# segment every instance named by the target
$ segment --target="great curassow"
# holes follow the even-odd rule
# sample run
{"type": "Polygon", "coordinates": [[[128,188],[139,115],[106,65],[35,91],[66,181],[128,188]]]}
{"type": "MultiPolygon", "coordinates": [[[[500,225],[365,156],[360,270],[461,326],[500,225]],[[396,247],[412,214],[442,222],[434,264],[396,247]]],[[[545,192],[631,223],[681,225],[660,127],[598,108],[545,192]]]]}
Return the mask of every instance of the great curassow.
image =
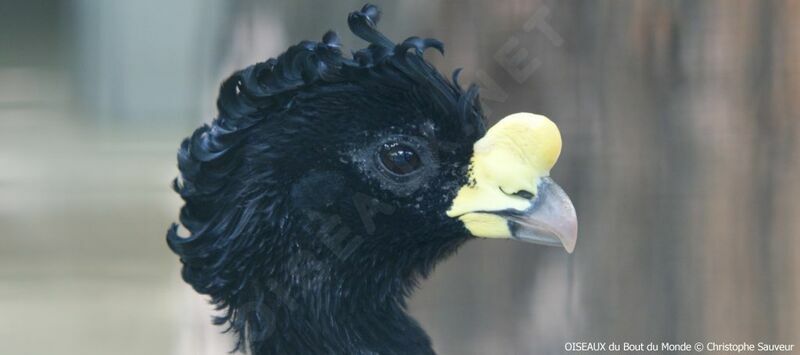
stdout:
{"type": "Polygon", "coordinates": [[[284,54],[236,72],[221,85],[217,118],[182,142],[178,155],[179,176],[173,186],[185,202],[179,220],[191,235],[180,237],[176,223],[167,233],[168,246],[181,258],[183,279],[201,294],[208,295],[221,314],[214,322],[239,335],[237,349],[256,354],[434,354],[429,337],[406,311],[406,300],[419,279],[471,237],[509,238],[549,245],[562,245],[571,253],[578,235],[575,211],[565,192],[548,177],[561,151],[561,137],[556,125],[544,116],[522,113],[508,116],[486,131],[475,85],[461,89],[457,70],[449,81],[422,57],[429,47],[444,52],[441,41],[412,37],[396,45],[375,28],[381,14],[375,6],[367,5],[347,17],[351,31],[370,45],[345,58],[335,32],[326,33],[321,42],[304,41],[289,48],[284,54]]]}

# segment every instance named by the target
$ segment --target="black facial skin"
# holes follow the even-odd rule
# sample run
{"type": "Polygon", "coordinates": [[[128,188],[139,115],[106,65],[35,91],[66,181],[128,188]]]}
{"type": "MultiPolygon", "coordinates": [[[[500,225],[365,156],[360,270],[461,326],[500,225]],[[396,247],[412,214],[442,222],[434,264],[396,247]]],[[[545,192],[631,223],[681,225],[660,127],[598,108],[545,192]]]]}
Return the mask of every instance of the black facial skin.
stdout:
{"type": "Polygon", "coordinates": [[[473,143],[485,132],[475,86],[464,92],[457,83],[457,72],[450,83],[421,57],[427,47],[441,48],[439,41],[411,38],[396,46],[373,28],[379,17],[378,8],[368,5],[347,20],[354,33],[372,44],[351,59],[342,57],[336,35],[328,32],[321,43],[301,42],[276,59],[241,70],[223,83],[218,103],[219,117],[184,141],[178,155],[181,176],[174,186],[185,202],[180,219],[191,235],[180,238],[175,224],[168,233],[168,245],[181,258],[183,279],[198,292],[209,295],[223,313],[215,323],[226,324],[240,337],[238,348],[248,348],[252,354],[432,354],[431,341],[406,311],[406,299],[418,281],[469,237],[461,222],[445,215],[459,187],[465,183],[473,143]]]}

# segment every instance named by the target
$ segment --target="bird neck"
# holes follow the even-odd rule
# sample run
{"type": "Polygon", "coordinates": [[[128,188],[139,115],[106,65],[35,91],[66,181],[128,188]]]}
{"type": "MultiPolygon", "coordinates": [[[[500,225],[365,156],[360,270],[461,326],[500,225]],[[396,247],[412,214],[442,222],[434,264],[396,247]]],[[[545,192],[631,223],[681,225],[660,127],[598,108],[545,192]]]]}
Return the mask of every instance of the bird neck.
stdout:
{"type": "Polygon", "coordinates": [[[257,284],[251,284],[244,304],[253,303],[262,310],[246,316],[246,324],[236,329],[247,329],[250,347],[255,355],[303,353],[370,354],[434,354],[430,339],[417,322],[407,313],[406,300],[420,279],[426,277],[435,264],[456,250],[467,238],[444,238],[434,243],[418,243],[412,253],[399,253],[393,249],[365,251],[355,251],[344,259],[340,255],[315,257],[324,253],[296,251],[274,255],[294,255],[295,259],[273,258],[267,261],[269,266],[261,270],[269,270],[257,284]]]}
{"type": "Polygon", "coordinates": [[[251,347],[254,354],[325,353],[370,354],[434,354],[430,339],[415,320],[406,312],[405,298],[412,284],[388,279],[377,278],[377,284],[362,281],[360,285],[352,285],[345,281],[310,288],[282,287],[274,284],[266,286],[273,294],[275,301],[262,318],[272,322],[249,322],[251,347]],[[253,329],[253,324],[267,327],[270,329],[253,329]]]}

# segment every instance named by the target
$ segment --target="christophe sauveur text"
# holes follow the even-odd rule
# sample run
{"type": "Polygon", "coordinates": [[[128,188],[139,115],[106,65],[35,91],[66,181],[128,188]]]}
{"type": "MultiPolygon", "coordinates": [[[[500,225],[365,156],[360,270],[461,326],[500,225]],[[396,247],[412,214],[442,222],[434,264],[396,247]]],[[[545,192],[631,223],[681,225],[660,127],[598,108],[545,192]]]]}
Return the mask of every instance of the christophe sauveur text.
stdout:
{"type": "Polygon", "coordinates": [[[764,343],[766,342],[749,343],[743,342],[739,343],[719,342],[698,342],[692,343],[684,342],[680,343],[662,342],[651,342],[647,343],[641,342],[636,343],[632,342],[568,342],[564,344],[564,350],[568,352],[681,352],[711,352],[734,353],[765,352],[791,352],[795,350],[795,344],[764,343]]]}

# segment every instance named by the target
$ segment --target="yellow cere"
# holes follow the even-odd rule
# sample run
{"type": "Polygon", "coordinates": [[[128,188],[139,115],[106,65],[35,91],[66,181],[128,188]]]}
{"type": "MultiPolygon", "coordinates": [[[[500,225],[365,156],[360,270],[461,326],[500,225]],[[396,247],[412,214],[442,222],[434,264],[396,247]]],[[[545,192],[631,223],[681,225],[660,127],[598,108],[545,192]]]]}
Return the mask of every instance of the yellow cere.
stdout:
{"type": "MultiPolygon", "coordinates": [[[[560,154],[562,144],[560,132],[555,124],[545,116],[528,113],[516,113],[504,118],[488,130],[485,136],[475,143],[470,172],[470,182],[461,188],[447,214],[452,217],[461,216],[471,212],[494,211],[509,209],[524,210],[530,206],[529,201],[511,194],[523,190],[536,194],[537,186],[541,178],[549,175],[560,154]]],[[[477,223],[475,218],[485,219],[489,217],[469,217],[463,216],[462,221],[472,224],[477,223]]]]}

